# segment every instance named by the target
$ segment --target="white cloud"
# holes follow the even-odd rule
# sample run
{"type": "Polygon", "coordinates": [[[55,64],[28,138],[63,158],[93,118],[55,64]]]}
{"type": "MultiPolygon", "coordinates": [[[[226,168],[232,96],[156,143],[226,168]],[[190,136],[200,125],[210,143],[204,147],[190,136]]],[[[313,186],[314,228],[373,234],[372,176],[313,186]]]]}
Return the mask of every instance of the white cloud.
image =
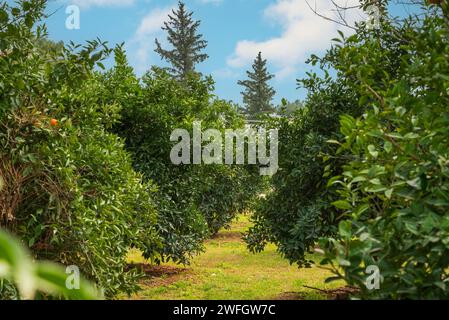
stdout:
{"type": "Polygon", "coordinates": [[[140,74],[148,70],[152,62],[152,58],[154,58],[156,54],[154,53],[155,45],[155,38],[158,37],[163,46],[165,43],[161,28],[167,19],[169,14],[173,8],[171,7],[167,7],[165,8],[156,8],[149,12],[141,21],[132,39],[129,41],[127,46],[128,52],[135,53],[131,56],[131,60],[135,66],[136,72],[140,74]]]}
{"type": "MultiPolygon", "coordinates": [[[[260,42],[249,40],[242,40],[237,43],[234,53],[229,57],[227,62],[230,67],[237,68],[241,68],[251,63],[254,59],[259,51],[262,51],[264,58],[268,59],[276,69],[276,75],[279,80],[296,72],[299,64],[304,62],[311,53],[318,52],[323,50],[329,47],[330,40],[336,36],[337,30],[345,28],[335,23],[328,21],[316,15],[307,4],[305,0],[276,0],[276,2],[265,9],[264,14],[265,18],[270,22],[278,24],[282,27],[282,35],[260,42]]],[[[334,8],[330,0],[307,0],[312,7],[316,8],[317,12],[328,17],[337,18],[334,8]]],[[[362,12],[357,9],[347,11],[345,19],[352,24],[356,21],[363,18],[362,12]]],[[[333,0],[338,4],[344,6],[351,6],[359,4],[358,0],[333,0]]]]}
{"type": "Polygon", "coordinates": [[[214,78],[227,79],[237,79],[240,75],[240,73],[235,70],[228,67],[223,68],[217,69],[211,72],[214,78]]]}
{"type": "Polygon", "coordinates": [[[144,37],[155,33],[161,30],[161,26],[162,27],[172,9],[171,7],[167,8],[155,8],[148,14],[143,18],[136,32],[136,37],[144,37]]]}
{"type": "Polygon", "coordinates": [[[120,7],[133,5],[135,2],[135,0],[72,0],[71,3],[75,5],[77,5],[83,8],[87,8],[95,6],[101,7],[110,6],[120,6],[120,7]]]}
{"type": "Polygon", "coordinates": [[[218,5],[222,3],[224,1],[222,0],[197,0],[198,3],[203,4],[209,4],[218,5]]]}

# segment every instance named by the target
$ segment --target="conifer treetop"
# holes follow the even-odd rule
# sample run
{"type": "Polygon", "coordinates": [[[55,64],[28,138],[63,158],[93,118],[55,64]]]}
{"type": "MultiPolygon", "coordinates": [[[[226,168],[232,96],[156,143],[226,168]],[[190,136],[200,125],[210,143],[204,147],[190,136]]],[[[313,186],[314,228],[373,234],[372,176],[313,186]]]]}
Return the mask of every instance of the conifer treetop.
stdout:
{"type": "Polygon", "coordinates": [[[243,86],[245,90],[241,93],[243,96],[243,101],[246,107],[246,112],[252,116],[273,111],[274,109],[272,104],[272,100],[276,92],[268,83],[275,76],[269,73],[267,67],[267,60],[262,59],[262,53],[259,52],[252,66],[252,71],[247,71],[248,80],[237,81],[239,85],[243,86]]]}
{"type": "Polygon", "coordinates": [[[168,17],[169,19],[161,29],[167,32],[167,39],[173,48],[169,50],[163,48],[158,39],[156,39],[156,47],[155,51],[161,56],[161,58],[169,63],[171,67],[167,68],[172,75],[182,80],[190,73],[195,72],[195,66],[200,63],[206,60],[209,56],[202,51],[207,47],[208,42],[203,39],[203,35],[197,32],[201,22],[193,20],[193,12],[187,11],[185,4],[179,0],[177,9],[173,9],[171,14],[168,17]]]}

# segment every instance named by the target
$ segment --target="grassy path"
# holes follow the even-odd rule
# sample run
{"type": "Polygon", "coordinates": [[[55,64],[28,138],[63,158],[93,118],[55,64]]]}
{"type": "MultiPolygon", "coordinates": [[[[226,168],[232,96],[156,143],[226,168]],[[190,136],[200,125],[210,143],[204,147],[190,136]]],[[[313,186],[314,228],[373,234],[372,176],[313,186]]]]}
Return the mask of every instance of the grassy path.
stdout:
{"type": "MultiPolygon", "coordinates": [[[[221,300],[240,299],[244,300],[277,299],[326,299],[326,296],[315,290],[305,288],[304,285],[316,288],[329,290],[341,287],[343,283],[324,284],[324,280],[331,274],[327,271],[316,267],[308,269],[300,269],[291,265],[276,252],[276,246],[270,245],[265,252],[258,254],[252,254],[248,252],[241,238],[241,233],[251,225],[247,217],[242,215],[237,218],[231,229],[220,232],[217,237],[207,242],[205,253],[196,257],[190,266],[184,268],[170,264],[154,267],[148,266],[138,252],[132,251],[129,258],[131,263],[141,264],[148,276],[141,284],[141,291],[132,297],[132,299],[173,300],[185,299],[190,300],[202,299],[209,300],[221,300]]],[[[312,260],[319,261],[318,256],[311,256],[312,260]]]]}

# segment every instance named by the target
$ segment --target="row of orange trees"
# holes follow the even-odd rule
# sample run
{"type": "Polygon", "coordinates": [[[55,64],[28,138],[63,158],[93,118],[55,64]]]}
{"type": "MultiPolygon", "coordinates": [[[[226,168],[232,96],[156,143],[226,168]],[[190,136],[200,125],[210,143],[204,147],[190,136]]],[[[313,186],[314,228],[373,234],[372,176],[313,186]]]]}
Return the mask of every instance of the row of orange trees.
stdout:
{"type": "Polygon", "coordinates": [[[402,19],[383,19],[378,29],[367,29],[363,23],[359,25],[355,34],[348,37],[341,35],[323,57],[312,56],[310,63],[322,67],[324,78],[314,74],[299,82],[309,91],[304,107],[290,119],[282,119],[272,124],[280,128],[279,155],[281,171],[273,178],[273,190],[259,206],[254,217],[255,225],[245,237],[251,250],[262,251],[267,242],[274,242],[290,261],[309,266],[308,253],[316,250],[326,255],[323,261],[336,275],[329,280],[342,279],[360,289],[362,297],[396,299],[432,299],[449,297],[449,46],[449,2],[438,1],[436,6],[423,3],[419,14],[402,19]],[[370,270],[378,270],[379,287],[366,286],[370,270]],[[328,76],[332,70],[335,76],[328,76]]]}
{"type": "MultiPolygon", "coordinates": [[[[240,127],[243,123],[234,106],[213,96],[213,80],[192,74],[187,83],[181,84],[162,70],[153,69],[141,79],[136,78],[126,61],[126,56],[120,46],[115,49],[116,67],[106,72],[102,71],[102,60],[113,52],[101,40],[89,41],[85,46],[56,44],[46,40],[46,30],[43,22],[46,0],[22,0],[11,6],[4,2],[0,3],[0,182],[2,189],[0,196],[0,226],[18,235],[31,250],[35,258],[51,260],[67,265],[75,265],[109,297],[121,292],[130,293],[137,289],[138,271],[127,269],[126,258],[130,247],[138,248],[155,263],[170,260],[180,263],[188,263],[190,257],[201,251],[203,240],[230,222],[234,214],[251,203],[251,197],[260,180],[251,168],[219,166],[173,166],[170,161],[170,134],[174,128],[190,128],[194,120],[200,120],[214,128],[240,127]]],[[[0,281],[0,296],[4,298],[20,297],[17,287],[8,282],[0,281]]]]}

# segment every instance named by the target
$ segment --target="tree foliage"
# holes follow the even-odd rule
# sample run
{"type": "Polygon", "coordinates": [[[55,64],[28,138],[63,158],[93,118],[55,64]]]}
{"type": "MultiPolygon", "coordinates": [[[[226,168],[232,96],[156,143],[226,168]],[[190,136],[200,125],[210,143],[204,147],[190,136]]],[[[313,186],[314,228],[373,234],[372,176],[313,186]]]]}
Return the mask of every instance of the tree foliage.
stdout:
{"type": "Polygon", "coordinates": [[[280,252],[292,261],[307,265],[306,252],[315,250],[319,239],[319,251],[325,254],[324,264],[329,264],[337,277],[328,280],[343,279],[361,289],[361,296],[370,298],[411,299],[447,298],[448,264],[447,229],[448,195],[447,154],[447,118],[448,31],[447,27],[448,5],[440,2],[439,7],[432,7],[420,16],[412,16],[404,20],[384,21],[378,30],[367,29],[362,23],[353,36],[334,39],[334,44],[323,59],[312,55],[311,61],[325,67],[325,78],[319,78],[312,72],[303,82],[309,93],[304,109],[296,113],[292,119],[282,119],[275,123],[281,130],[280,171],[273,179],[273,191],[261,203],[254,217],[255,225],[247,235],[247,242],[253,251],[262,250],[267,241],[278,244],[280,252]],[[368,266],[378,267],[382,278],[380,290],[370,290],[366,287],[368,266]],[[336,71],[336,77],[326,76],[329,67],[336,71]]]}
{"type": "MultiPolygon", "coordinates": [[[[0,177],[0,226],[14,233],[31,249],[33,257],[76,266],[104,292],[106,297],[112,297],[121,292],[130,293],[137,289],[138,272],[127,266],[127,255],[130,248],[141,249],[145,257],[156,263],[170,260],[186,264],[192,256],[201,251],[205,239],[230,223],[236,213],[250,204],[260,179],[256,168],[220,165],[174,166],[169,159],[172,144],[170,137],[173,130],[179,128],[191,129],[194,120],[202,121],[204,128],[240,128],[244,123],[234,105],[212,96],[213,80],[192,71],[194,64],[205,57],[196,55],[205,43],[194,34],[200,23],[191,22],[191,16],[180,3],[179,15],[182,32],[190,32],[194,41],[180,47],[187,56],[182,69],[183,83],[163,69],[153,68],[142,79],[136,78],[121,45],[115,48],[116,67],[106,72],[101,61],[112,52],[106,44],[97,39],[84,45],[54,43],[47,39],[45,26],[39,24],[44,17],[45,1],[17,1],[16,7],[2,3],[0,10],[0,177]]],[[[2,297],[14,297],[17,293],[16,286],[1,282],[2,297]]]]}
{"type": "Polygon", "coordinates": [[[166,60],[171,66],[168,70],[174,76],[181,80],[185,80],[188,74],[195,72],[195,66],[208,58],[208,55],[202,52],[207,46],[207,41],[203,39],[203,35],[198,33],[198,29],[200,25],[200,21],[194,21],[192,18],[193,12],[189,12],[186,8],[185,3],[179,1],[177,10],[172,10],[172,14],[169,17],[169,21],[164,23],[162,30],[167,31],[167,40],[171,45],[173,49],[163,49],[159,41],[156,38],[156,47],[155,51],[160,55],[162,59],[166,60]]]}
{"type": "Polygon", "coordinates": [[[126,140],[127,148],[133,156],[134,168],[159,185],[159,194],[156,198],[159,215],[159,227],[164,240],[164,254],[161,261],[170,260],[185,263],[190,255],[201,251],[203,238],[215,234],[219,229],[228,225],[238,211],[244,209],[251,201],[256,190],[261,184],[261,179],[258,175],[257,168],[231,167],[224,165],[173,165],[169,156],[174,143],[169,140],[173,130],[181,128],[192,132],[193,121],[202,121],[203,129],[214,128],[223,130],[227,128],[240,128],[244,123],[235,106],[212,95],[213,82],[209,77],[203,78],[196,74],[189,74],[182,84],[161,68],[154,68],[143,77],[141,86],[128,66],[122,49],[116,48],[116,67],[105,77],[110,90],[105,96],[112,101],[123,105],[121,122],[113,129],[126,140]],[[242,188],[251,181],[251,188],[242,188]]]}
{"type": "Polygon", "coordinates": [[[237,81],[239,85],[244,87],[244,91],[242,92],[243,100],[246,109],[245,111],[249,116],[254,117],[274,110],[272,103],[273,98],[276,92],[268,83],[275,76],[268,72],[267,65],[267,60],[262,59],[262,53],[259,52],[252,66],[252,71],[247,71],[248,80],[237,81]]]}
{"type": "MultiPolygon", "coordinates": [[[[331,152],[337,148],[325,142],[338,137],[339,116],[346,113],[357,114],[360,109],[357,105],[357,97],[351,89],[351,80],[344,77],[334,79],[326,73],[324,78],[320,78],[314,73],[310,73],[310,78],[299,81],[309,92],[303,108],[299,109],[291,116],[273,120],[271,125],[279,129],[279,163],[280,169],[272,179],[272,191],[259,204],[253,218],[255,224],[245,237],[251,251],[257,252],[262,250],[269,241],[277,244],[280,252],[289,259],[302,265],[311,265],[304,255],[314,248],[316,242],[321,236],[334,233],[339,214],[331,204],[334,197],[333,191],[327,189],[327,178],[323,177],[326,166],[323,162],[323,155],[331,152]]],[[[333,65],[336,54],[335,50],[330,50],[322,60],[315,56],[309,62],[315,65],[320,64],[323,69],[329,65],[333,65]]],[[[337,165],[342,162],[335,159],[329,160],[337,165]]],[[[337,166],[334,172],[340,172],[337,166]]]]}
{"type": "Polygon", "coordinates": [[[449,294],[448,280],[449,252],[448,240],[449,228],[448,211],[449,207],[448,112],[449,36],[447,26],[448,7],[446,3],[441,10],[429,10],[424,18],[405,21],[402,28],[385,25],[386,30],[400,39],[402,53],[396,60],[399,66],[397,75],[392,74],[382,65],[374,62],[387,60],[385,53],[376,49],[380,41],[373,39],[366,47],[356,48],[356,42],[347,43],[346,56],[349,61],[364,59],[367,63],[357,68],[345,65],[346,71],[357,77],[356,89],[361,95],[361,102],[372,102],[362,117],[341,117],[341,132],[344,137],[339,152],[351,155],[341,175],[332,178],[329,184],[338,186],[339,201],[334,204],[344,209],[345,219],[340,223],[337,238],[323,239],[322,247],[326,249],[326,261],[336,261],[335,272],[349,283],[360,287],[364,297],[391,299],[428,299],[447,298],[449,294]],[[380,290],[368,290],[364,280],[366,266],[375,266],[379,268],[382,279],[380,290]],[[373,75],[380,71],[386,75],[375,82],[373,75]]]}
{"type": "Polygon", "coordinates": [[[45,27],[36,25],[43,17],[44,1],[20,1],[16,7],[2,6],[0,13],[2,18],[0,70],[1,83],[0,100],[1,111],[0,122],[0,176],[4,187],[0,197],[0,225],[17,234],[32,251],[35,258],[52,260],[67,265],[77,265],[89,279],[93,279],[108,297],[120,291],[130,292],[135,290],[136,272],[126,270],[127,249],[134,246],[149,250],[159,248],[160,242],[156,227],[156,215],[153,205],[152,194],[155,188],[149,183],[142,183],[140,175],[134,172],[129,154],[125,151],[123,141],[107,130],[118,120],[119,110],[118,105],[106,105],[101,103],[102,84],[95,80],[93,69],[109,51],[100,41],[90,41],[84,47],[71,45],[44,53],[41,46],[35,45],[45,38],[45,27]]]}

